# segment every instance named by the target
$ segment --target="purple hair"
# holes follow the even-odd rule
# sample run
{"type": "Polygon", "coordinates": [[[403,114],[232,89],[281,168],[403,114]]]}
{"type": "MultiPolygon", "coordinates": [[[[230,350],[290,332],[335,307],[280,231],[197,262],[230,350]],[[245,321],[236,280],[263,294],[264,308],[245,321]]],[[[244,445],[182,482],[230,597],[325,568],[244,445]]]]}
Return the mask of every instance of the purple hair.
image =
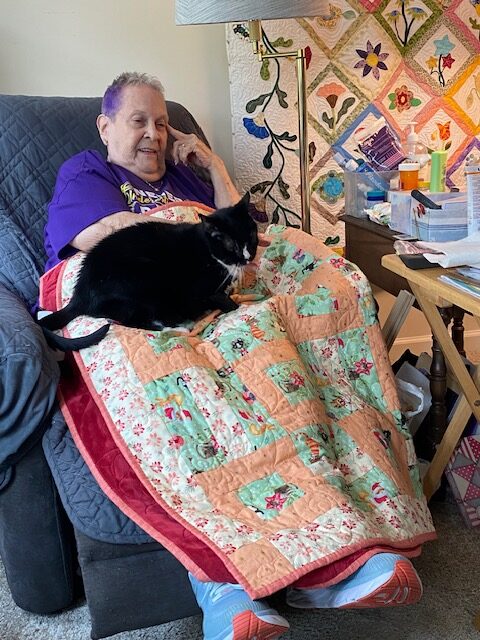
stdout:
{"type": "Polygon", "coordinates": [[[130,86],[140,86],[145,85],[151,87],[164,97],[164,90],[162,85],[159,80],[155,77],[145,73],[131,72],[124,72],[113,80],[109,87],[105,91],[102,102],[102,113],[111,118],[115,116],[120,107],[122,94],[125,87],[130,86]]]}

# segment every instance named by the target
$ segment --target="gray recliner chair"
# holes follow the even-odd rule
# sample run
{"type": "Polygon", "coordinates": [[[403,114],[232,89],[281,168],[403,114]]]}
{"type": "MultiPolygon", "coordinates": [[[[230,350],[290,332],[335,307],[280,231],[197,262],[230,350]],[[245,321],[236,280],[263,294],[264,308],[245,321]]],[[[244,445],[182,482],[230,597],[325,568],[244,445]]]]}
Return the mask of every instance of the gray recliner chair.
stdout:
{"type": "MultiPolygon", "coordinates": [[[[58,168],[65,159],[85,148],[104,150],[96,132],[95,120],[102,104],[98,98],[31,97],[1,95],[0,103],[0,553],[14,600],[23,609],[41,614],[57,611],[70,605],[83,587],[92,622],[91,638],[102,638],[122,631],[145,627],[199,613],[184,567],[169,553],[116,508],[102,491],[90,473],[72,440],[55,400],[59,368],[31,314],[36,305],[39,278],[44,267],[43,231],[46,219],[46,206],[51,196],[58,168]]],[[[172,126],[187,132],[194,132],[206,141],[203,133],[189,112],[178,103],[166,102],[172,126]]]]}

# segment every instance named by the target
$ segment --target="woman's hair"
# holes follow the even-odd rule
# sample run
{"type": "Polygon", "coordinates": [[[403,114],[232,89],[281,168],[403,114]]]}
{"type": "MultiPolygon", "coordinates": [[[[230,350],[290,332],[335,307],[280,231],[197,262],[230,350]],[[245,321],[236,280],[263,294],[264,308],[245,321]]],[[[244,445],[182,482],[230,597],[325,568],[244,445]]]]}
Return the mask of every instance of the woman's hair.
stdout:
{"type": "Polygon", "coordinates": [[[111,118],[116,114],[120,106],[122,93],[125,87],[132,86],[139,86],[146,85],[157,91],[164,97],[164,90],[160,81],[155,77],[146,73],[130,72],[124,72],[114,79],[105,91],[102,102],[102,113],[111,118]]]}

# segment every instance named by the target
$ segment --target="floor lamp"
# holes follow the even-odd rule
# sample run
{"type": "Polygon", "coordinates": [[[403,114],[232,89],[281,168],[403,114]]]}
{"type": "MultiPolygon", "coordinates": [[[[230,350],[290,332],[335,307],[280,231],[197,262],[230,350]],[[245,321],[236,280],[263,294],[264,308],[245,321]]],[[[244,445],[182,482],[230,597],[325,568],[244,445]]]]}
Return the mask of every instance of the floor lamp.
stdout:
{"type": "Polygon", "coordinates": [[[272,53],[266,52],[261,40],[261,20],[316,16],[328,13],[328,0],[176,0],[176,24],[183,25],[235,22],[248,22],[250,38],[253,44],[253,49],[259,60],[284,57],[296,59],[297,97],[300,162],[300,182],[302,230],[311,233],[310,197],[308,143],[307,120],[306,65],[305,48],[290,52],[272,53]]]}

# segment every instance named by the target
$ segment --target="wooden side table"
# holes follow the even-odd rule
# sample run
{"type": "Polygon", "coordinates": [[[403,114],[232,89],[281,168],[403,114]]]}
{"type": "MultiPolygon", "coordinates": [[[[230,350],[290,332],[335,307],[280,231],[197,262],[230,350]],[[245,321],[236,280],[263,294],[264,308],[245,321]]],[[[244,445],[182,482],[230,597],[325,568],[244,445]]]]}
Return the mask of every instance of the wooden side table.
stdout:
{"type": "Polygon", "coordinates": [[[401,290],[410,290],[407,281],[403,278],[382,267],[381,260],[383,256],[394,253],[393,244],[395,240],[394,236],[397,232],[393,231],[387,227],[373,222],[365,218],[360,218],[344,214],[341,219],[345,224],[345,258],[357,265],[366,276],[370,282],[396,297],[401,290]]]}
{"type": "MultiPolygon", "coordinates": [[[[372,222],[368,219],[344,215],[346,241],[345,257],[358,266],[372,283],[396,297],[401,290],[412,291],[407,278],[382,266],[382,257],[394,253],[393,244],[397,233],[385,226],[372,222]]],[[[432,398],[432,404],[429,414],[429,426],[425,433],[419,452],[421,456],[430,459],[434,456],[438,444],[442,439],[447,423],[447,410],[445,400],[447,388],[447,372],[444,356],[435,335],[432,335],[432,362],[430,372],[430,386],[432,398]]],[[[464,354],[463,343],[463,312],[449,306],[441,309],[443,321],[446,326],[450,323],[453,315],[454,321],[452,332],[455,344],[460,353],[464,354]]]]}
{"type": "Polygon", "coordinates": [[[440,309],[456,307],[473,315],[480,324],[480,300],[437,279],[445,270],[441,268],[418,270],[408,269],[396,255],[387,255],[382,258],[383,267],[406,279],[436,338],[452,373],[456,379],[462,392],[461,398],[439,443],[424,480],[424,491],[428,500],[438,485],[444,470],[463,432],[471,413],[480,423],[480,367],[476,367],[472,377],[469,373],[459,352],[445,325],[440,309]]]}

